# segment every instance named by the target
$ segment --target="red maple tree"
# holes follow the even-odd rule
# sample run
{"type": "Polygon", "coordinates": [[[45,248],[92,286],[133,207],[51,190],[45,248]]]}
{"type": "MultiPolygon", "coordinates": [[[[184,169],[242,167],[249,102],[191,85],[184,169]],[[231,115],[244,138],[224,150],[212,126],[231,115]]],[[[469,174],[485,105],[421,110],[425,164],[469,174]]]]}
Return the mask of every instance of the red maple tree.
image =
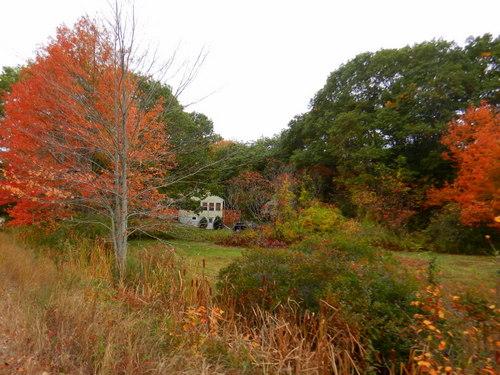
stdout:
{"type": "Polygon", "coordinates": [[[56,36],[21,73],[21,79],[12,87],[12,91],[5,99],[5,115],[0,124],[0,158],[3,166],[0,189],[0,200],[17,202],[9,213],[15,226],[43,221],[48,217],[71,215],[76,212],[95,213],[108,217],[109,221],[100,223],[108,228],[114,245],[118,270],[124,271],[128,236],[134,231],[143,229],[143,224],[133,227],[129,224],[134,218],[161,217],[166,210],[162,203],[166,197],[159,191],[168,184],[167,175],[174,162],[167,141],[166,126],[160,120],[163,109],[161,101],[153,101],[151,93],[144,91],[143,78],[133,71],[134,57],[132,48],[123,32],[122,26],[118,21],[114,28],[106,28],[87,18],[82,18],[73,28],[59,27],[56,36]]]}
{"type": "Polygon", "coordinates": [[[464,115],[448,124],[448,133],[443,136],[441,142],[450,150],[442,156],[456,163],[458,170],[457,176],[454,182],[445,186],[441,189],[432,190],[429,194],[429,203],[435,205],[451,202],[459,204],[461,222],[466,225],[486,225],[494,227],[500,227],[498,220],[500,213],[500,115],[495,107],[484,103],[479,107],[470,107],[464,115]]]}

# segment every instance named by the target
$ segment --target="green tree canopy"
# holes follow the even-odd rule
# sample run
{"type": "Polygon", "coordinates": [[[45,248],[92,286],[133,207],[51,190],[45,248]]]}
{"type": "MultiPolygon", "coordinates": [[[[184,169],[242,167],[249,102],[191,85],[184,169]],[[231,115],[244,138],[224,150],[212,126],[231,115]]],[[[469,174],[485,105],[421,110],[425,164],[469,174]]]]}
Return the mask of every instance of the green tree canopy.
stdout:
{"type": "Polygon", "coordinates": [[[3,104],[6,99],[5,96],[11,89],[11,87],[19,78],[21,67],[17,67],[13,68],[4,66],[0,75],[0,117],[4,116],[4,108],[3,104]]]}
{"type": "MultiPolygon", "coordinates": [[[[170,170],[171,179],[177,183],[167,188],[170,197],[181,199],[188,198],[193,195],[200,196],[204,191],[213,190],[216,180],[216,176],[213,171],[213,165],[217,164],[217,157],[213,150],[214,145],[222,139],[218,134],[214,133],[213,122],[204,114],[196,112],[188,112],[179,102],[168,85],[144,77],[142,83],[143,87],[151,96],[155,100],[161,99],[164,107],[162,120],[165,124],[168,136],[168,143],[172,154],[175,158],[175,167],[170,170]]],[[[185,202],[180,202],[181,205],[191,203],[190,198],[185,202]]]]}
{"type": "Polygon", "coordinates": [[[500,92],[498,88],[500,48],[499,39],[487,34],[481,37],[468,39],[464,47],[442,40],[435,40],[401,48],[362,53],[330,74],[325,85],[310,102],[310,111],[294,118],[280,136],[278,151],[281,158],[292,161],[300,168],[322,167],[329,170],[337,185],[332,184],[331,176],[328,182],[333,189],[332,193],[342,185],[374,183],[378,170],[391,171],[401,179],[409,183],[439,184],[452,177],[453,172],[448,163],[441,158],[443,147],[439,141],[447,122],[461,114],[472,104],[478,105],[483,99],[494,105],[500,104],[500,92]]]}

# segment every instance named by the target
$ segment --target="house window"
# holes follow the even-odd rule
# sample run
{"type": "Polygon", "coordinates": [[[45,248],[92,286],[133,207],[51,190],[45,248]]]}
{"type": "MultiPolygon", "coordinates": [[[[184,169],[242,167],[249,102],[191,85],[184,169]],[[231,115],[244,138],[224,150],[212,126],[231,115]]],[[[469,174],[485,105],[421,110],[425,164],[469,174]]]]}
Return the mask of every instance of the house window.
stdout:
{"type": "Polygon", "coordinates": [[[213,218],[209,218],[209,223],[212,223],[213,222],[213,218]]]}
{"type": "Polygon", "coordinates": [[[221,203],[216,203],[216,211],[221,211],[221,203]]]}
{"type": "Polygon", "coordinates": [[[214,203],[212,202],[210,203],[209,204],[209,211],[214,211],[214,203]]]}
{"type": "Polygon", "coordinates": [[[192,217],[192,220],[195,221],[198,219],[196,217],[192,217]]]}
{"type": "Polygon", "coordinates": [[[207,203],[208,202],[203,202],[202,205],[204,211],[207,211],[208,210],[207,203]]]}

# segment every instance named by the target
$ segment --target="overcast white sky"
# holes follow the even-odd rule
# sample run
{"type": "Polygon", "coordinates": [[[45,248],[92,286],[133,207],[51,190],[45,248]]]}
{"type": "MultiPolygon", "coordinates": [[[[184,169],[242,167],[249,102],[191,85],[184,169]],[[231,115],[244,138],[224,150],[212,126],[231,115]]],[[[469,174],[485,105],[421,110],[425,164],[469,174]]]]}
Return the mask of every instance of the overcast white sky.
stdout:
{"type": "MultiPolygon", "coordinates": [[[[468,36],[478,36],[488,32],[495,36],[500,34],[500,0],[483,0],[479,2],[460,0],[329,0],[245,0],[135,0],[142,43],[158,46],[159,56],[166,57],[181,43],[180,56],[194,58],[203,46],[208,52],[208,56],[195,81],[180,99],[183,104],[191,103],[213,92],[211,96],[187,108],[205,113],[214,123],[215,131],[227,139],[247,141],[279,133],[294,116],[307,110],[309,101],[324,84],[329,74],[359,53],[387,48],[397,48],[435,38],[442,38],[463,44],[468,36]]],[[[64,23],[70,26],[82,15],[110,14],[107,0],[1,0],[0,5],[0,66],[12,66],[25,63],[27,59],[34,57],[37,46],[44,44],[55,32],[56,27],[64,23]]]]}

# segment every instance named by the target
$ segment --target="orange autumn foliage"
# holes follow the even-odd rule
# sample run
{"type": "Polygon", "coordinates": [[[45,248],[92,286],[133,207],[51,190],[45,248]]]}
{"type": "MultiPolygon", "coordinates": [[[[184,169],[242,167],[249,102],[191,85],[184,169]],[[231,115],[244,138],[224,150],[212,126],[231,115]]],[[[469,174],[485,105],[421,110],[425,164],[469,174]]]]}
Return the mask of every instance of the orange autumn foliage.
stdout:
{"type": "Polygon", "coordinates": [[[12,91],[5,99],[5,117],[0,124],[0,158],[4,167],[0,190],[0,197],[17,203],[9,212],[13,225],[31,224],[51,217],[68,215],[76,210],[88,212],[112,212],[115,208],[116,197],[121,194],[128,196],[130,206],[138,211],[156,210],[163,197],[153,186],[158,186],[173,162],[169,149],[164,124],[159,121],[163,108],[160,102],[144,104],[141,100],[140,78],[123,67],[124,62],[117,58],[117,47],[110,34],[87,18],[83,18],[71,29],[64,27],[59,28],[56,36],[21,73],[21,80],[12,86],[12,91]],[[127,179],[126,186],[120,179],[127,179]]]}
{"type": "Polygon", "coordinates": [[[454,182],[439,189],[435,189],[429,192],[429,204],[434,205],[441,205],[445,203],[455,203],[459,205],[461,222],[466,225],[485,225],[500,228],[500,223],[494,220],[500,213],[500,115],[497,109],[485,103],[478,108],[470,107],[467,112],[458,119],[451,121],[448,125],[448,133],[440,140],[450,150],[442,156],[456,163],[458,170],[457,176],[454,182]]]}

